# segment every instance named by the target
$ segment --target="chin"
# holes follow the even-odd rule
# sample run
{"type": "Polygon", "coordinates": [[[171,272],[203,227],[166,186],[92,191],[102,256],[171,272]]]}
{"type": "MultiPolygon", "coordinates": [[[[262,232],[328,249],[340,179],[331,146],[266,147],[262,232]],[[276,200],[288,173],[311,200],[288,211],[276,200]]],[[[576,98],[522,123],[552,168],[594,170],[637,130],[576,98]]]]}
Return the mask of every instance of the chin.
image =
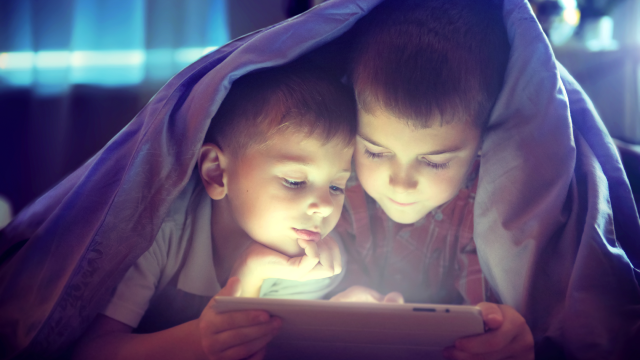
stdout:
{"type": "Polygon", "coordinates": [[[385,209],[385,212],[394,222],[402,224],[412,224],[416,222],[425,216],[426,214],[421,213],[419,214],[411,213],[413,214],[400,214],[392,212],[387,212],[385,209]]]}
{"type": "Polygon", "coordinates": [[[279,250],[278,251],[287,256],[292,258],[295,257],[303,256],[305,253],[304,249],[299,246],[296,246],[296,248],[292,248],[279,250]]]}
{"type": "Polygon", "coordinates": [[[422,216],[418,217],[410,217],[404,216],[396,217],[390,216],[391,219],[397,223],[402,224],[412,224],[416,222],[420,219],[422,218],[422,216]]]}

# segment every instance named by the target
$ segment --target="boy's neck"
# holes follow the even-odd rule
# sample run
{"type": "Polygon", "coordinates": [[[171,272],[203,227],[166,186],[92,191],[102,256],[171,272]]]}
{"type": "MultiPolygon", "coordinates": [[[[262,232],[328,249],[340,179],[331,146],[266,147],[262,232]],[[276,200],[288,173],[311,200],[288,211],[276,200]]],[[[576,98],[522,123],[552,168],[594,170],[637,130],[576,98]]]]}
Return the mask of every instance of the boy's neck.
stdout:
{"type": "Polygon", "coordinates": [[[235,263],[244,249],[249,245],[252,240],[238,224],[233,216],[227,196],[220,200],[212,200],[212,207],[211,230],[214,263],[218,280],[221,286],[224,286],[235,263]]]}

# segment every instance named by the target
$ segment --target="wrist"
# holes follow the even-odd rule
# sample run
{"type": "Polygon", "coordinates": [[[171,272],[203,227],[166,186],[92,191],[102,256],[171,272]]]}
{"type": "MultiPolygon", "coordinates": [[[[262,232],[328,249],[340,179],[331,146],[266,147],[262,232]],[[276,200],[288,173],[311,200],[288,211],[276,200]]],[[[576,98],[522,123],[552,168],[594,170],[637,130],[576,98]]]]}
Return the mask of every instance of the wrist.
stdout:
{"type": "Polygon", "coordinates": [[[241,292],[240,297],[259,297],[261,288],[263,283],[265,279],[257,277],[247,277],[245,278],[240,278],[240,282],[241,292]]]}
{"type": "Polygon", "coordinates": [[[261,287],[265,279],[264,277],[260,275],[258,271],[252,271],[251,267],[244,263],[242,265],[235,268],[232,272],[231,276],[235,276],[240,279],[241,297],[259,297],[261,287]]]}

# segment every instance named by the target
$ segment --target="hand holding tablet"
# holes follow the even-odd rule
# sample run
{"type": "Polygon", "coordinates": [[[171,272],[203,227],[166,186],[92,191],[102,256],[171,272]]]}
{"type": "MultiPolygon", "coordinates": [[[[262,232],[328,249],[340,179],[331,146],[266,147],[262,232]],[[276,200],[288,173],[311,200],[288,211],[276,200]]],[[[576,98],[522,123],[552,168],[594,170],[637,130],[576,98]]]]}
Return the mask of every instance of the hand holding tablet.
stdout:
{"type": "Polygon", "coordinates": [[[484,333],[484,325],[480,308],[472,306],[419,304],[405,304],[348,302],[254,298],[242,298],[217,296],[214,307],[217,313],[241,310],[264,310],[282,319],[282,326],[279,333],[270,345],[267,357],[282,359],[390,359],[414,359],[422,358],[437,359],[442,358],[443,349],[454,344],[458,338],[484,333]]]}

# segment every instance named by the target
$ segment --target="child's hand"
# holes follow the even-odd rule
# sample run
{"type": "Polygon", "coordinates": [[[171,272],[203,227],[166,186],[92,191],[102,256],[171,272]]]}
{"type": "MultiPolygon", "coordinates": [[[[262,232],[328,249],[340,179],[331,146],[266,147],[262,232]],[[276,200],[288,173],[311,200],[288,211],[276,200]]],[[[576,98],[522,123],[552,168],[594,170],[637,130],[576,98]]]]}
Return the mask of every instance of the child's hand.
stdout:
{"type": "Polygon", "coordinates": [[[398,292],[391,292],[384,296],[372,289],[362,286],[358,286],[356,285],[334,296],[329,300],[334,301],[359,302],[389,303],[403,304],[404,302],[403,296],[398,292]]]}
{"type": "MultiPolygon", "coordinates": [[[[273,318],[265,311],[236,311],[220,314],[216,313],[213,306],[217,297],[213,297],[202,313],[199,319],[199,325],[202,348],[208,359],[221,359],[230,360],[247,358],[253,360],[264,358],[267,343],[276,335],[281,325],[281,319],[273,318]]],[[[228,280],[226,285],[216,296],[240,296],[239,278],[233,277],[228,280]]]]}
{"type": "MultiPolygon", "coordinates": [[[[330,277],[339,274],[342,270],[342,263],[340,250],[338,244],[329,235],[317,242],[299,239],[298,243],[305,251],[305,255],[289,259],[287,266],[280,269],[284,275],[290,271],[288,265],[298,269],[298,273],[299,277],[295,279],[279,276],[277,277],[293,280],[300,280],[302,281],[330,277]],[[315,266],[309,267],[313,262],[315,262],[315,266]]],[[[295,274],[290,274],[291,277],[296,276],[295,274]]]]}
{"type": "Polygon", "coordinates": [[[263,280],[270,278],[276,278],[301,281],[324,278],[339,274],[342,270],[341,256],[338,244],[331,237],[327,237],[317,242],[299,239],[298,243],[305,251],[304,255],[297,257],[291,258],[254,241],[243,253],[236,263],[232,272],[232,276],[238,276],[242,281],[242,290],[243,296],[258,297],[263,280]]]}
{"type": "Polygon", "coordinates": [[[445,348],[444,353],[445,358],[465,360],[470,359],[534,359],[534,342],[532,334],[524,319],[516,310],[509,306],[483,302],[477,305],[482,311],[483,320],[488,331],[484,334],[458,339],[453,347],[445,348]]]}

